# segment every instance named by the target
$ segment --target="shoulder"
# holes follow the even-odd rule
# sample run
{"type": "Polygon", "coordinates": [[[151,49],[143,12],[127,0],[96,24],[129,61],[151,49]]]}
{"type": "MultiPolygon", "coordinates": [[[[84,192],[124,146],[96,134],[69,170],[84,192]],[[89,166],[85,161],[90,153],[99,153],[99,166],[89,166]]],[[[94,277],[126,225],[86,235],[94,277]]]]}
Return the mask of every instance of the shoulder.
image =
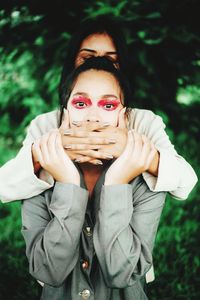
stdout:
{"type": "Polygon", "coordinates": [[[131,117],[132,117],[136,120],[143,120],[143,122],[148,121],[148,122],[153,120],[157,118],[163,119],[160,116],[156,115],[153,111],[145,109],[142,109],[134,108],[132,109],[131,110],[131,117]]]}
{"type": "Polygon", "coordinates": [[[52,129],[58,128],[59,122],[59,118],[60,114],[59,110],[55,110],[50,112],[44,113],[39,115],[33,119],[28,127],[28,131],[35,134],[33,135],[35,136],[39,136],[51,130],[52,129]]]}
{"type": "Polygon", "coordinates": [[[58,122],[60,113],[59,110],[55,110],[53,111],[41,114],[34,118],[32,122],[36,123],[40,123],[49,122],[49,123],[56,124],[57,126],[58,122]]]}
{"type": "Polygon", "coordinates": [[[142,109],[134,108],[130,110],[128,125],[130,129],[134,128],[135,130],[139,131],[144,132],[151,127],[156,127],[158,126],[165,127],[165,125],[163,122],[162,118],[154,113],[153,111],[144,109],[142,109]]]}

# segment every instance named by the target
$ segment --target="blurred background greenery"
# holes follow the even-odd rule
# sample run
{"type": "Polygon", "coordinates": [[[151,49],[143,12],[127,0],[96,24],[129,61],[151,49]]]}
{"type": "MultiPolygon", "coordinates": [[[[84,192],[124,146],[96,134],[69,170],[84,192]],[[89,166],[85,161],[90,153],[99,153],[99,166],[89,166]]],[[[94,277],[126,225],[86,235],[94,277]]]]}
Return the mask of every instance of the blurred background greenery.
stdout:
{"type": "MultiPolygon", "coordinates": [[[[133,107],[151,109],[162,117],[167,126],[167,131],[178,152],[190,162],[199,176],[200,159],[199,154],[200,78],[200,27],[198,23],[199,19],[200,3],[194,0],[170,1],[172,0],[154,1],[147,0],[97,1],[66,1],[62,0],[52,1],[6,1],[0,0],[0,130],[0,164],[3,164],[17,153],[25,136],[25,130],[31,120],[38,114],[49,111],[57,107],[58,100],[57,87],[68,41],[72,33],[79,25],[81,20],[104,14],[112,15],[121,20],[129,49],[130,55],[129,59],[132,66],[133,107]]],[[[162,218],[154,251],[156,282],[149,284],[149,298],[153,300],[196,300],[200,299],[199,215],[200,211],[199,186],[197,184],[186,202],[177,201],[168,196],[167,203],[162,218]]],[[[28,265],[26,260],[24,243],[20,231],[21,224],[20,215],[20,201],[8,204],[0,204],[0,299],[12,300],[39,299],[38,293],[40,293],[38,285],[28,273],[28,265]]]]}

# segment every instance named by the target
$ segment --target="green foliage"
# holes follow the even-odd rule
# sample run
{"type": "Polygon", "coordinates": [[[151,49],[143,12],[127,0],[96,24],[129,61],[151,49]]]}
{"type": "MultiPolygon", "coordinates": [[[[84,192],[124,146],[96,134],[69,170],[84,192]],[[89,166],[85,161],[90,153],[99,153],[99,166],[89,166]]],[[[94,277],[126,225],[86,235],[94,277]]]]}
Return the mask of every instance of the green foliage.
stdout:
{"type": "MultiPolygon", "coordinates": [[[[191,1],[153,1],[141,0],[129,1],[125,0],[121,1],[108,0],[102,1],[77,1],[73,4],[66,1],[50,2],[46,5],[43,1],[34,0],[22,5],[20,1],[15,1],[15,6],[8,1],[1,1],[0,14],[0,108],[1,115],[0,122],[1,135],[0,140],[0,165],[16,155],[25,136],[25,129],[33,118],[38,114],[52,110],[58,106],[58,98],[57,87],[68,41],[72,33],[79,25],[81,20],[102,15],[111,15],[121,20],[129,49],[133,92],[133,101],[132,106],[153,110],[162,117],[167,127],[167,131],[178,152],[188,160],[199,174],[200,164],[198,146],[199,142],[200,62],[200,35],[198,23],[199,4],[197,0],[191,1]]],[[[200,299],[199,282],[200,275],[199,238],[198,232],[200,207],[199,188],[197,185],[186,202],[178,201],[168,197],[157,236],[154,254],[156,281],[149,285],[149,296],[151,300],[195,300],[200,299]]],[[[11,300],[38,299],[39,290],[38,285],[28,273],[28,266],[24,251],[24,243],[20,231],[21,227],[20,214],[20,202],[9,204],[0,204],[0,299],[6,299],[11,300]]]]}

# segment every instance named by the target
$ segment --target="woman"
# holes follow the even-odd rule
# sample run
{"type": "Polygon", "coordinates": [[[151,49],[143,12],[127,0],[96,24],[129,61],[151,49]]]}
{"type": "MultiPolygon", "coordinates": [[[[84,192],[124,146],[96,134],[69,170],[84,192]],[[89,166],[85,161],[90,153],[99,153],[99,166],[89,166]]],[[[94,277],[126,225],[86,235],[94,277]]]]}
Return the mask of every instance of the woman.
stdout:
{"type": "MultiPolygon", "coordinates": [[[[143,134],[146,138],[145,143],[148,147],[152,147],[152,142],[157,150],[157,165],[153,169],[142,173],[147,184],[152,191],[168,191],[173,196],[178,199],[186,199],[188,195],[198,180],[195,173],[192,168],[175,150],[164,130],[165,126],[161,118],[157,116],[150,111],[138,109],[134,109],[130,114],[129,123],[129,129],[134,127],[138,134],[136,143],[144,143],[143,134]]],[[[52,177],[46,172],[42,171],[38,173],[40,167],[34,154],[34,148],[32,144],[43,135],[53,129],[57,128],[58,124],[59,112],[55,111],[41,115],[32,121],[22,148],[16,158],[10,161],[0,168],[0,197],[3,202],[7,202],[31,197],[52,187],[54,182],[52,177]],[[17,169],[18,175],[16,181],[16,171],[17,169]]],[[[82,25],[80,30],[73,36],[69,47],[65,65],[62,72],[60,95],[62,100],[62,87],[67,74],[75,67],[84,62],[88,57],[95,56],[105,56],[111,60],[113,64],[127,74],[127,66],[129,66],[126,60],[128,56],[125,52],[125,45],[122,34],[119,27],[114,25],[107,20],[101,20],[91,21],[82,25]]],[[[104,145],[104,153],[101,151],[92,151],[94,145],[90,145],[90,137],[92,136],[95,144],[94,132],[84,124],[84,129],[87,129],[89,136],[85,137],[85,142],[90,148],[90,156],[88,156],[88,151],[84,153],[85,147],[79,148],[79,153],[72,148],[78,145],[82,145],[82,137],[74,137],[71,150],[66,150],[71,159],[77,159],[81,162],[88,161],[91,163],[97,163],[101,160],[102,156],[106,153],[116,158],[122,153],[124,142],[124,136],[119,129],[116,135],[116,142],[113,147],[104,145]],[[115,151],[116,147],[122,150],[120,151],[115,151]],[[82,149],[82,156],[79,154],[82,149]]],[[[104,128],[104,135],[103,139],[100,132],[96,132],[96,144],[103,143],[105,136],[113,134],[113,127],[104,128]]],[[[67,145],[71,143],[71,136],[62,136],[63,144],[67,145]]],[[[147,163],[143,161],[143,164],[147,163]]]]}
{"type": "MultiPolygon", "coordinates": [[[[56,300],[69,299],[83,299],[112,300],[147,299],[144,289],[144,277],[152,264],[152,250],[160,217],[165,200],[165,193],[156,193],[150,191],[141,176],[137,176],[140,166],[135,159],[139,150],[141,154],[141,146],[134,142],[134,130],[129,131],[125,148],[121,155],[116,159],[109,162],[105,160],[102,165],[82,164],[74,164],[64,150],[59,130],[54,130],[46,135],[45,141],[36,150],[40,165],[54,178],[55,182],[53,189],[47,191],[42,194],[23,201],[22,210],[22,231],[26,244],[26,253],[29,259],[30,273],[38,280],[44,282],[41,299],[52,299],[56,300]]],[[[94,122],[93,116],[95,115],[96,122],[105,123],[117,128],[120,112],[126,104],[127,90],[124,78],[111,62],[104,58],[91,58],[77,68],[67,80],[65,86],[65,98],[62,109],[67,108],[69,113],[70,127],[73,131],[77,122],[94,122]]],[[[149,155],[149,166],[155,154],[154,150],[153,155],[149,155]]]]}

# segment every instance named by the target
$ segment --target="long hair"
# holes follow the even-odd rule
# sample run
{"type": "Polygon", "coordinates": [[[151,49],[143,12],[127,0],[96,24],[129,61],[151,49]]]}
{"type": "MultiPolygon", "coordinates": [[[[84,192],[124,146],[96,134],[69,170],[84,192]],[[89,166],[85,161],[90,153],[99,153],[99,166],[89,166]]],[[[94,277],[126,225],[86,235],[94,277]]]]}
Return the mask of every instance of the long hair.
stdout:
{"type": "Polygon", "coordinates": [[[126,78],[120,69],[116,69],[113,64],[108,58],[104,57],[93,57],[89,58],[82,64],[75,69],[64,79],[64,77],[60,88],[60,108],[61,112],[60,117],[60,121],[59,123],[61,126],[64,109],[65,108],[67,107],[67,103],[77,79],[80,74],[89,70],[100,70],[105,71],[111,74],[112,74],[119,84],[120,87],[123,94],[124,102],[123,100],[123,105],[126,106],[131,102],[131,92],[128,80],[126,78]]]}
{"type": "MultiPolygon", "coordinates": [[[[124,74],[128,77],[129,70],[129,66],[127,50],[125,38],[123,33],[121,29],[121,24],[116,20],[111,17],[102,16],[96,19],[92,19],[85,21],[79,25],[79,30],[75,32],[72,36],[68,46],[61,76],[60,85],[61,86],[66,78],[72,71],[75,67],[75,61],[80,48],[82,42],[86,38],[92,34],[99,33],[105,33],[110,36],[116,48],[118,59],[118,63],[119,67],[124,74]]],[[[59,95],[60,93],[60,87],[59,89],[59,95]]]]}

